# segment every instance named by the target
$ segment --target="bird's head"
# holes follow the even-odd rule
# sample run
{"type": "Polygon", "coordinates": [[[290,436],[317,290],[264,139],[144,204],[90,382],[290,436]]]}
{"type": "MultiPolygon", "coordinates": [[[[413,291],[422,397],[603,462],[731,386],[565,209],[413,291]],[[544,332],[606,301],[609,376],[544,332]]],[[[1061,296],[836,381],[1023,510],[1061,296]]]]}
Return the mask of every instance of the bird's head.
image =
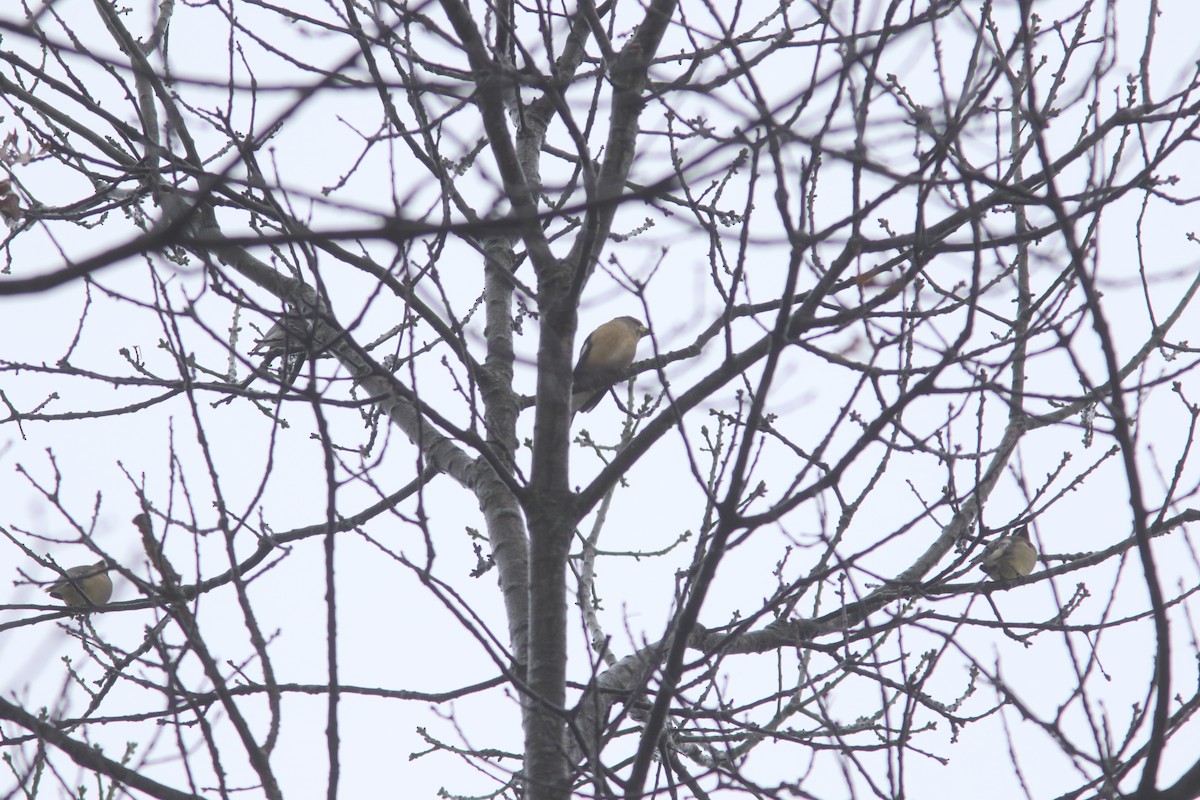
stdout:
{"type": "Polygon", "coordinates": [[[626,324],[628,328],[636,334],[639,339],[649,334],[649,328],[636,318],[631,316],[624,316],[619,318],[622,322],[626,324]]]}

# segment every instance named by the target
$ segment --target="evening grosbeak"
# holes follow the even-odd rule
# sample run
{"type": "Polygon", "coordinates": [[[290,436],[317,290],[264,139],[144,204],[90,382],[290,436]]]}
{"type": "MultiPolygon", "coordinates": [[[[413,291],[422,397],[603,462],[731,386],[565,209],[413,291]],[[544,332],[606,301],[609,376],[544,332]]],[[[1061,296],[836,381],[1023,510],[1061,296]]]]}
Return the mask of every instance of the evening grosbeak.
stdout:
{"type": "Polygon", "coordinates": [[[104,606],[112,595],[113,584],[107,572],[108,568],[106,561],[102,560],[94,564],[74,567],[66,570],[66,577],[49,586],[46,591],[50,596],[63,601],[68,606],[77,607],[104,606]]]}
{"type": "Polygon", "coordinates": [[[997,540],[987,545],[983,552],[973,560],[972,564],[979,564],[981,569],[996,581],[1008,581],[1029,575],[1035,567],[1038,553],[1030,540],[1026,526],[1021,526],[1015,533],[997,540]]]}
{"type": "Polygon", "coordinates": [[[649,329],[633,316],[622,316],[611,320],[597,327],[584,341],[578,362],[573,373],[572,415],[580,411],[587,412],[595,408],[612,384],[619,380],[632,363],[640,339],[649,333],[649,329]]]}
{"type": "MultiPolygon", "coordinates": [[[[262,357],[261,367],[266,368],[276,359],[280,359],[279,380],[284,388],[290,388],[299,375],[307,357],[313,355],[312,333],[304,320],[293,315],[283,315],[256,343],[249,355],[262,357]]],[[[328,357],[329,353],[321,351],[316,354],[317,358],[328,357]]]]}
{"type": "MultiPolygon", "coordinates": [[[[249,355],[261,357],[260,366],[238,385],[238,389],[245,389],[258,377],[271,366],[272,362],[279,358],[278,381],[284,389],[290,388],[298,377],[306,359],[310,357],[323,358],[331,357],[327,351],[316,348],[310,328],[304,319],[294,314],[285,314],[258,340],[249,355]]],[[[236,395],[230,395],[212,403],[213,407],[232,402],[236,395]]]]}

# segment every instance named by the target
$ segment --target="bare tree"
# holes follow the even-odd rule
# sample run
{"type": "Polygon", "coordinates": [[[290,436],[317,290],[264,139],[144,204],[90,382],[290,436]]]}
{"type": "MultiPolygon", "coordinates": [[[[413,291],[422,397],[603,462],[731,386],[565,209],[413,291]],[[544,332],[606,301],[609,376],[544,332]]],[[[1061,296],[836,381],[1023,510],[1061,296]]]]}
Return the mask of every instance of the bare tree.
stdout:
{"type": "Polygon", "coordinates": [[[1200,119],[1189,4],[1068,2],[688,3],[340,2],[278,5],[249,0],[129,8],[99,0],[31,6],[1,22],[5,241],[3,399],[6,541],[22,591],[70,580],[66,567],[106,560],[115,598],[53,609],[18,593],[0,621],[11,643],[57,628],[73,635],[65,670],[40,647],[0,703],[11,797],[121,785],[133,797],[309,796],[318,750],[326,795],[411,791],[396,771],[405,756],[447,794],[504,797],[897,797],[939,794],[925,765],[960,762],[1014,796],[1180,798],[1200,796],[1194,598],[1200,571],[1191,542],[1196,406],[1194,178],[1187,173],[1200,119]],[[597,373],[617,383],[589,417],[570,411],[579,334],[623,315],[649,328],[635,364],[597,373]],[[1040,556],[995,566],[1023,525],[1040,556]]]}

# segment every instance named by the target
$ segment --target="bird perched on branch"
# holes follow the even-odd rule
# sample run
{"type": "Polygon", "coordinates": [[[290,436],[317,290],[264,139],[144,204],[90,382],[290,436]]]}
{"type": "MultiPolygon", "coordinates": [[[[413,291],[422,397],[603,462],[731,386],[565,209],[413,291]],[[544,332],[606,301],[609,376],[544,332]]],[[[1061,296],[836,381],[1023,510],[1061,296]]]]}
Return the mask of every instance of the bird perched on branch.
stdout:
{"type": "Polygon", "coordinates": [[[317,358],[328,357],[328,353],[320,350],[314,346],[313,335],[310,328],[303,319],[294,315],[284,315],[258,340],[249,355],[262,357],[261,366],[265,369],[276,359],[280,359],[279,380],[283,388],[288,388],[295,382],[306,359],[311,356],[317,358]]]}
{"type": "Polygon", "coordinates": [[[1012,535],[1001,538],[987,545],[983,552],[973,560],[971,564],[979,564],[980,568],[994,580],[1001,581],[1008,581],[1029,575],[1036,565],[1038,553],[1029,537],[1027,526],[1021,526],[1012,535]]]}
{"type": "MultiPolygon", "coordinates": [[[[327,347],[318,346],[311,327],[305,318],[294,313],[288,313],[280,317],[255,344],[248,355],[261,357],[260,365],[244,380],[238,385],[238,389],[245,389],[258,377],[265,373],[275,361],[280,360],[276,378],[284,390],[292,386],[298,377],[307,358],[330,358],[327,347]]],[[[230,395],[212,403],[213,407],[231,402],[237,395],[230,395]]]]}
{"type": "Polygon", "coordinates": [[[649,333],[649,329],[633,316],[620,316],[600,325],[584,341],[578,362],[573,373],[572,415],[580,411],[587,412],[594,409],[614,382],[620,379],[632,363],[640,339],[649,333]]]}
{"type": "Polygon", "coordinates": [[[108,563],[102,560],[94,564],[74,567],[65,570],[66,577],[54,583],[45,590],[52,597],[63,601],[65,605],[73,607],[99,607],[105,605],[112,595],[113,583],[108,574],[108,563]]]}

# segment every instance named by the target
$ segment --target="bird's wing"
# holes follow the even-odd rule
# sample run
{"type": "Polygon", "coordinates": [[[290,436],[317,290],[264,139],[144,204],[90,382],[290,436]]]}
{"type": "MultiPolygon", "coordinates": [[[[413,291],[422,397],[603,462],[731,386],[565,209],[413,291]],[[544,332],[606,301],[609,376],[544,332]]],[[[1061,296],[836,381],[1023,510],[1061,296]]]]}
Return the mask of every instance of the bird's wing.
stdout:
{"type": "Polygon", "coordinates": [[[579,381],[582,371],[586,370],[592,349],[594,332],[587,337],[582,345],[579,358],[573,372],[573,381],[579,381]]]}
{"type": "Polygon", "coordinates": [[[989,543],[982,553],[973,560],[972,564],[991,564],[1004,557],[1011,549],[1013,545],[1011,537],[1006,537],[990,543],[989,543]]]}
{"type": "Polygon", "coordinates": [[[608,391],[608,387],[600,387],[602,388],[577,393],[572,396],[572,414],[583,412],[589,412],[595,408],[604,397],[608,391]]]}

